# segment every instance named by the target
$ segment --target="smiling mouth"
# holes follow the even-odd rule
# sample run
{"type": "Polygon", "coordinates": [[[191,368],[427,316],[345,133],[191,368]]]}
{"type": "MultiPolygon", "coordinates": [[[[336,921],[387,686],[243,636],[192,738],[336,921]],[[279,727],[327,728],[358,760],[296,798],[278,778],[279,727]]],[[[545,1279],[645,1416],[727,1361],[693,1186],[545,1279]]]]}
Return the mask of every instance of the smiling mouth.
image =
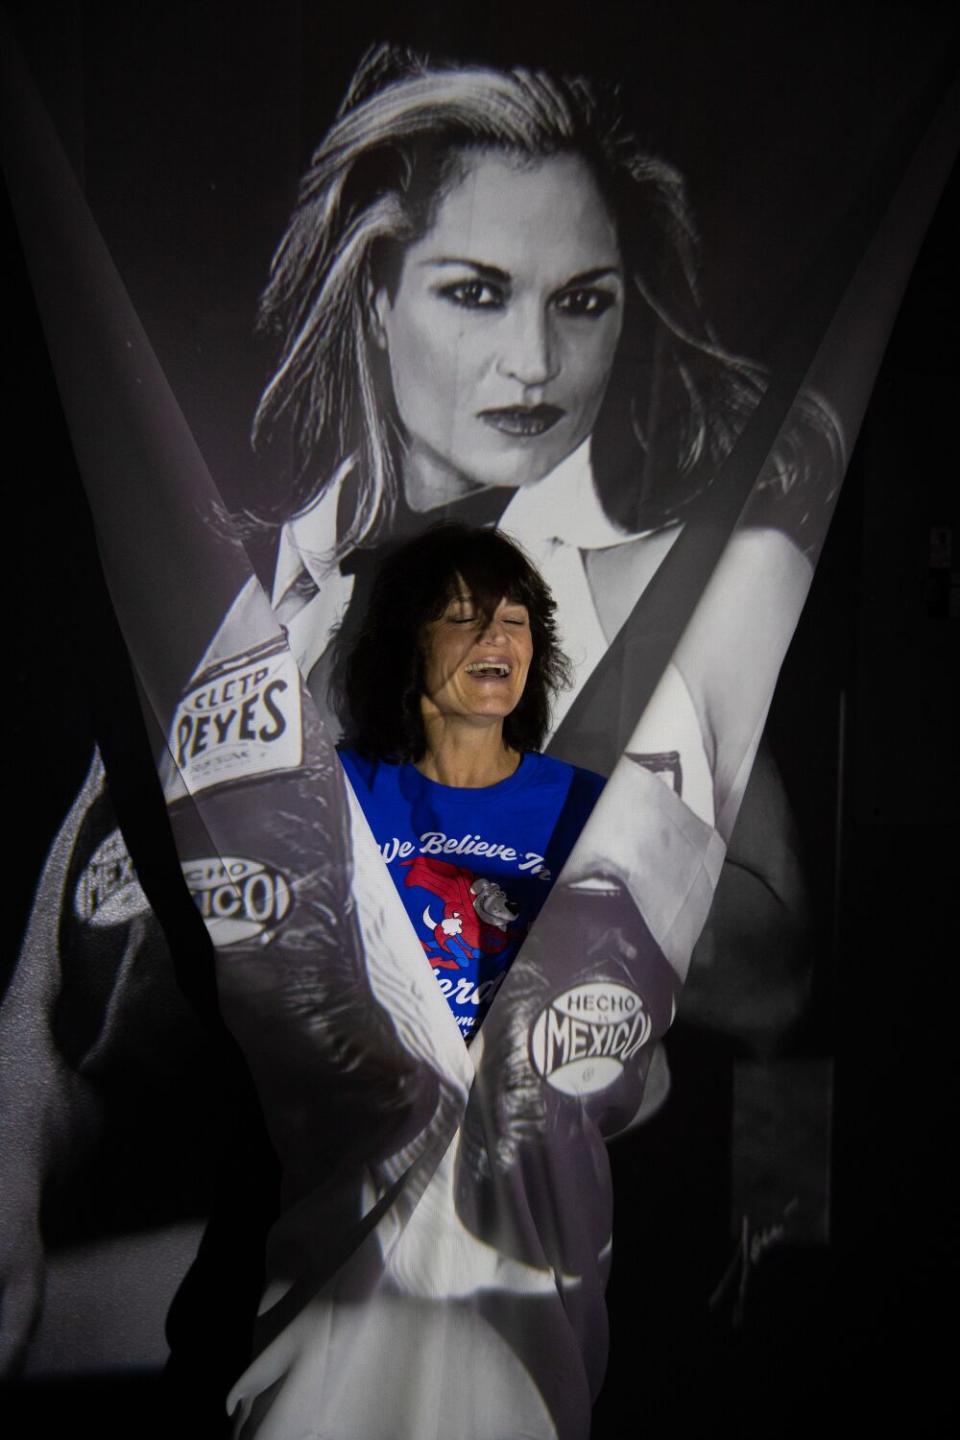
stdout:
{"type": "Polygon", "coordinates": [[[504,662],[479,661],[468,664],[465,668],[466,673],[479,678],[490,679],[505,679],[511,674],[511,666],[504,662]]]}
{"type": "Polygon", "coordinates": [[[523,406],[488,409],[480,412],[479,418],[487,425],[506,435],[521,438],[534,438],[545,433],[556,425],[566,412],[561,407],[545,404],[533,406],[523,406]]]}

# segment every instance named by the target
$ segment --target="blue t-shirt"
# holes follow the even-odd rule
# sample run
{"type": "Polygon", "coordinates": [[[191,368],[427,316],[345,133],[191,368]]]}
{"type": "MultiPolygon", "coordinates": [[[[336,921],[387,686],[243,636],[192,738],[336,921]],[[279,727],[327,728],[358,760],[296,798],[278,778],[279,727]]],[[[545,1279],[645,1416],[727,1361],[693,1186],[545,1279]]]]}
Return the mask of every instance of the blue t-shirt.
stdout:
{"type": "Polygon", "coordinates": [[[368,760],[345,748],[339,754],[417,935],[465,1038],[475,1033],[521,943],[568,856],[605,783],[602,776],[537,753],[525,753],[513,775],[489,788],[453,788],[425,778],[413,765],[368,760]]]}

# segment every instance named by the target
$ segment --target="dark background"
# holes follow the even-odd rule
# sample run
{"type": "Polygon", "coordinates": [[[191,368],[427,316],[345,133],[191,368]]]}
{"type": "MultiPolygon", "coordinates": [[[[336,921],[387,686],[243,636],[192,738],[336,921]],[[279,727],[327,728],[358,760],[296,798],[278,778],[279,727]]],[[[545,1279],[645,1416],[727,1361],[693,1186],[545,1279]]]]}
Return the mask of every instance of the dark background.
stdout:
{"type": "MultiPolygon", "coordinates": [[[[957,876],[956,732],[946,693],[957,655],[949,572],[930,564],[930,527],[957,524],[958,232],[947,196],[930,231],[900,313],[807,607],[785,665],[767,733],[797,815],[814,907],[814,990],[807,1019],[782,1052],[833,1061],[830,1244],[773,1249],[753,1271],[741,1321],[704,1303],[734,1251],[730,1212],[732,1076],[745,1051],[681,1027],[672,1039],[673,1099],[642,1135],[614,1146],[616,1257],[610,1295],[612,1358],[595,1434],[789,1434],[852,1406],[858,1428],[900,1420],[911,1434],[942,1434],[949,1414],[948,1234],[957,876]]],[[[245,434],[269,353],[250,341],[252,307],[306,156],[368,35],[398,36],[397,20],[342,7],[311,24],[311,7],[231,6],[103,6],[42,6],[21,22],[48,57],[46,92],[133,298],[210,465],[242,494],[261,482],[245,434]]],[[[855,156],[872,153],[878,124],[921,92],[933,36],[949,36],[945,7],[893,5],[795,7],[687,5],[577,9],[489,6],[470,18],[425,5],[403,27],[435,49],[629,76],[639,130],[691,175],[691,197],[704,229],[704,293],[726,343],[760,356],[790,305],[796,276],[832,234],[855,156]],[[790,165],[769,138],[772,125],[790,144],[790,165]]],[[[83,778],[93,733],[127,731],[123,657],[100,586],[73,461],[11,227],[7,224],[7,442],[15,612],[7,955],[13,955],[46,846],[83,778]]],[[[152,1380],[20,1388],[5,1397],[27,1427],[64,1406],[120,1433],[146,1433],[152,1380]]],[[[218,1114],[184,1106],[166,1118],[194,1157],[218,1114]]],[[[193,1203],[213,1180],[194,1174],[193,1203]]],[[[137,795],[141,820],[155,800],[137,795]]]]}

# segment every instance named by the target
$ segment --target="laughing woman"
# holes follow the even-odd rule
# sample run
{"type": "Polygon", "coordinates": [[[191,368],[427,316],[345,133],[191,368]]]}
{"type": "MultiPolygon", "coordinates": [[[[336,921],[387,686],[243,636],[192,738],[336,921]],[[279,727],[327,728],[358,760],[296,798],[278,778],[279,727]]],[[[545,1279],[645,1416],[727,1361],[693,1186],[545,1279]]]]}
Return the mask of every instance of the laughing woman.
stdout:
{"type": "Polygon", "coordinates": [[[548,721],[551,700],[566,680],[567,664],[556,643],[553,600],[540,577],[513,543],[495,532],[450,525],[435,528],[396,551],[378,572],[362,628],[346,664],[346,744],[339,753],[427,957],[465,1038],[475,1034],[512,960],[566,860],[604,784],[602,777],[538,753],[548,721]]]}

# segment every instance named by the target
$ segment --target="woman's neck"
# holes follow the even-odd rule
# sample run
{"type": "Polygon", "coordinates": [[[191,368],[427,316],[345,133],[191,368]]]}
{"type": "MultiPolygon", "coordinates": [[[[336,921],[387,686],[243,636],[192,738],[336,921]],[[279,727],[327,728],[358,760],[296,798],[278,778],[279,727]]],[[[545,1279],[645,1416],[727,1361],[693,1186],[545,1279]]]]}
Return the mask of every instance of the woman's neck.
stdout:
{"type": "Polygon", "coordinates": [[[507,746],[502,736],[502,726],[462,726],[452,722],[451,717],[438,716],[426,723],[426,750],[415,766],[425,777],[445,785],[458,788],[483,788],[496,784],[512,775],[522,759],[520,753],[507,746]]]}
{"type": "Polygon", "coordinates": [[[458,500],[471,493],[476,493],[484,488],[461,474],[439,458],[419,449],[407,451],[403,465],[403,483],[405,500],[409,508],[416,513],[424,513],[458,500]]]}

